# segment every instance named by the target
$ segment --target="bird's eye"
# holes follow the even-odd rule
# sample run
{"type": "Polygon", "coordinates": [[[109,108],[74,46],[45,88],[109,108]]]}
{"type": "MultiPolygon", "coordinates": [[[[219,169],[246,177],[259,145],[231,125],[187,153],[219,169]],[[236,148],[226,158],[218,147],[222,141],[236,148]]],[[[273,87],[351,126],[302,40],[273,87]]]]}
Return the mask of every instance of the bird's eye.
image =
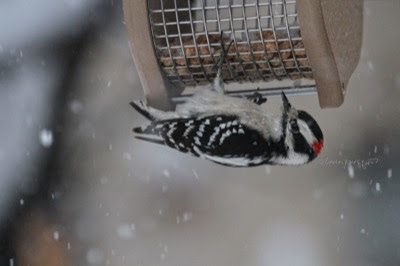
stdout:
{"type": "Polygon", "coordinates": [[[292,120],[290,121],[291,131],[295,134],[299,133],[299,128],[296,120],[292,120]]]}

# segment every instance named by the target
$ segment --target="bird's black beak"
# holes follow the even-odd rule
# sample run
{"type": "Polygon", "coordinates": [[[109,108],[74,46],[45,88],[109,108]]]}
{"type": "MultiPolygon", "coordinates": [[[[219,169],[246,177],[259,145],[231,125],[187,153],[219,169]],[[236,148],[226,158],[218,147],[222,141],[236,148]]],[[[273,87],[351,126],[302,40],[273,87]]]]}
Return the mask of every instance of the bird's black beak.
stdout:
{"type": "Polygon", "coordinates": [[[282,97],[284,112],[286,114],[290,111],[291,107],[291,105],[284,92],[282,91],[281,95],[282,97]]]}

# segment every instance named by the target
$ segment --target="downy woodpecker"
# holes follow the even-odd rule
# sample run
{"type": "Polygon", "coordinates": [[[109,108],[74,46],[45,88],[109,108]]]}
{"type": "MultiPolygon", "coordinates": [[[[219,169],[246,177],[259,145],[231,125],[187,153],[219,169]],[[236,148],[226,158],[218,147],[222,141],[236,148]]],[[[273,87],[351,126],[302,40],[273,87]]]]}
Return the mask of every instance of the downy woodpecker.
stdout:
{"type": "Polygon", "coordinates": [[[175,111],[164,112],[149,106],[141,101],[130,102],[131,106],[151,121],[150,125],[134,128],[135,138],[155,143],[166,145],[176,150],[209,160],[219,164],[235,167],[243,167],[256,166],[264,164],[275,165],[300,165],[308,163],[317,157],[323,146],[323,134],[317,122],[307,112],[293,108],[284,93],[282,92],[283,107],[280,115],[275,115],[260,106],[265,100],[259,95],[250,99],[231,97],[224,94],[224,85],[221,75],[222,67],[229,48],[227,50],[222,43],[222,55],[219,62],[218,71],[211,88],[199,91],[183,104],[177,106],[175,111]]]}

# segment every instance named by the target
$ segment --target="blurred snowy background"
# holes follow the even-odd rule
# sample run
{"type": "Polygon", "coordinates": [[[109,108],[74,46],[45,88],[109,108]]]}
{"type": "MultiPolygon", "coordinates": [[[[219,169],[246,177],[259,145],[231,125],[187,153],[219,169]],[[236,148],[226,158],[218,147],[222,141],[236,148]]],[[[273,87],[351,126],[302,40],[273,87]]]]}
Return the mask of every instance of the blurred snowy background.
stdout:
{"type": "MultiPolygon", "coordinates": [[[[130,128],[147,122],[131,109],[128,101],[144,97],[130,53],[120,1],[36,0],[0,2],[0,234],[0,265],[357,265],[400,265],[400,183],[399,179],[400,133],[400,30],[400,0],[365,1],[364,36],[361,62],[351,80],[344,105],[338,109],[320,110],[315,96],[291,97],[292,104],[299,109],[307,109],[319,122],[325,133],[325,147],[320,157],[309,165],[296,168],[280,167],[260,167],[248,169],[231,169],[133,139],[130,128]]],[[[269,103],[276,106],[280,101],[272,98],[269,103]]]]}

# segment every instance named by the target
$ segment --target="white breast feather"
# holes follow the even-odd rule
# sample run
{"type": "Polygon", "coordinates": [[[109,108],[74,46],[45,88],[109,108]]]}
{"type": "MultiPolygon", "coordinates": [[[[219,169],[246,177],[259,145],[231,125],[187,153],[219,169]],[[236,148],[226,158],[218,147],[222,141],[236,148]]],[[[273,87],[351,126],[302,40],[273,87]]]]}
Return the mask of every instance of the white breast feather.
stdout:
{"type": "Polygon", "coordinates": [[[307,163],[309,158],[307,155],[294,152],[295,151],[291,148],[289,148],[288,152],[287,157],[277,156],[271,158],[270,162],[272,162],[281,165],[301,165],[307,163]]]}

